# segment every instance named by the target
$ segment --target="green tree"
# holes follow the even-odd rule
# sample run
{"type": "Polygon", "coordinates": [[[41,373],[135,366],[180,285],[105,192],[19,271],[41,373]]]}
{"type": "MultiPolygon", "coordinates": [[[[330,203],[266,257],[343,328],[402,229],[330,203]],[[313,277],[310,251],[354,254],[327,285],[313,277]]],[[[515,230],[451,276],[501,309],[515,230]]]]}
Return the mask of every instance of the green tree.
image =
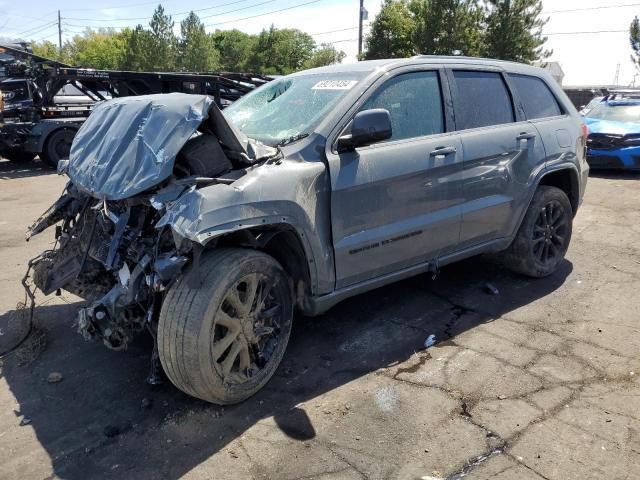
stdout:
{"type": "Polygon", "coordinates": [[[212,35],[215,47],[219,53],[221,69],[224,71],[246,71],[248,68],[248,60],[256,46],[257,41],[256,37],[240,31],[234,28],[233,30],[217,31],[212,35]]]}
{"type": "Polygon", "coordinates": [[[632,50],[631,59],[635,66],[637,70],[640,70],[640,21],[636,15],[632,21],[630,26],[630,30],[629,37],[632,50]]]}
{"type": "Polygon", "coordinates": [[[171,71],[176,69],[176,52],[177,40],[173,31],[174,23],[170,15],[166,15],[162,5],[158,5],[150,22],[151,36],[151,48],[150,53],[153,60],[153,70],[162,71],[171,71]]]}
{"type": "Polygon", "coordinates": [[[365,51],[363,57],[367,59],[390,58],[399,58],[411,56],[415,52],[413,38],[416,26],[414,18],[405,0],[384,0],[381,10],[372,23],[370,32],[365,41],[365,51]]]}
{"type": "Polygon", "coordinates": [[[529,63],[549,57],[552,52],[543,48],[547,38],[542,35],[542,29],[549,19],[540,17],[543,8],[541,0],[487,0],[487,7],[485,48],[483,53],[486,57],[529,63]]]}
{"type": "Polygon", "coordinates": [[[412,0],[409,6],[415,20],[415,29],[413,35],[414,48],[417,53],[435,55],[450,55],[458,52],[463,55],[474,56],[480,55],[483,49],[483,27],[484,13],[477,0],[412,0]]]}
{"type": "Polygon", "coordinates": [[[119,69],[123,63],[127,38],[125,33],[118,32],[113,29],[100,29],[96,31],[91,29],[86,29],[82,35],[77,35],[73,37],[72,41],[66,41],[63,50],[65,56],[71,59],[72,64],[89,68],[104,69],[119,69]]]}
{"type": "Polygon", "coordinates": [[[218,68],[219,60],[219,52],[215,49],[212,37],[206,34],[204,25],[199,18],[194,12],[190,12],[188,16],[180,23],[181,37],[178,43],[179,59],[178,63],[181,71],[202,72],[209,72],[218,68]]]}
{"type": "Polygon", "coordinates": [[[42,56],[51,59],[57,59],[64,62],[66,60],[60,59],[59,54],[58,48],[52,41],[44,40],[40,42],[33,42],[31,44],[34,54],[42,56]]]}
{"type": "Polygon", "coordinates": [[[310,58],[304,63],[303,68],[308,69],[334,64],[341,63],[346,56],[345,52],[337,50],[332,44],[322,44],[313,51],[310,58]]]}
{"type": "Polygon", "coordinates": [[[272,25],[269,30],[263,30],[258,36],[254,52],[249,61],[250,68],[261,73],[274,74],[287,74],[301,69],[310,58],[316,45],[312,37],[308,34],[296,29],[277,29],[272,25]]]}
{"type": "Polygon", "coordinates": [[[156,61],[153,57],[153,52],[152,48],[154,44],[154,40],[150,31],[146,30],[142,25],[138,25],[135,29],[126,31],[125,36],[126,40],[121,68],[122,70],[137,71],[153,71],[156,61]]]}

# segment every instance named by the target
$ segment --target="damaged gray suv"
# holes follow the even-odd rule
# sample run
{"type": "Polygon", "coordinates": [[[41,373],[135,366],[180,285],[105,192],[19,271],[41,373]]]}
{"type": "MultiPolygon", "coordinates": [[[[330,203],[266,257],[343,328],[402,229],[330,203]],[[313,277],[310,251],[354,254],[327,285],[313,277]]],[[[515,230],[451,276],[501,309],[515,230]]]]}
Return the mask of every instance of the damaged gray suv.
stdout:
{"type": "Polygon", "coordinates": [[[31,262],[29,274],[35,286],[47,295],[62,288],[87,300],[76,321],[78,332],[117,350],[125,349],[135,334],[147,330],[154,338],[151,381],[157,381],[160,366],[172,383],[187,394],[218,404],[238,403],[252,395],[270,379],[285,353],[295,311],[316,316],[347,297],[481,253],[503,251],[506,266],[532,278],[551,274],[564,257],[571,237],[572,222],[584,193],[588,170],[585,160],[586,131],[577,112],[547,72],[521,64],[461,57],[417,57],[409,59],[373,61],[308,70],[274,80],[235,102],[222,113],[207,96],[176,94],[120,98],[100,103],[76,135],[69,160],[59,166],[70,178],[63,196],[30,228],[29,237],[55,224],[56,246],[31,262]]]}

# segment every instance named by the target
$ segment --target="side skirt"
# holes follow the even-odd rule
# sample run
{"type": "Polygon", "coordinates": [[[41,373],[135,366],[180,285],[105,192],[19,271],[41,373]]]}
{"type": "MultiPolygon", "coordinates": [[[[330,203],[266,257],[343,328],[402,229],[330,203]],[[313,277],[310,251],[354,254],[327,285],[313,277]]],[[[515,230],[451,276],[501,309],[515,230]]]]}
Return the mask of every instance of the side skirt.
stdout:
{"type": "Polygon", "coordinates": [[[309,316],[316,316],[324,313],[341,301],[353,296],[429,271],[436,271],[438,267],[483,253],[497,252],[506,249],[512,241],[512,237],[506,237],[484,242],[450,254],[435,260],[428,261],[387,274],[336,290],[329,294],[311,298],[308,306],[303,313],[309,316]]]}

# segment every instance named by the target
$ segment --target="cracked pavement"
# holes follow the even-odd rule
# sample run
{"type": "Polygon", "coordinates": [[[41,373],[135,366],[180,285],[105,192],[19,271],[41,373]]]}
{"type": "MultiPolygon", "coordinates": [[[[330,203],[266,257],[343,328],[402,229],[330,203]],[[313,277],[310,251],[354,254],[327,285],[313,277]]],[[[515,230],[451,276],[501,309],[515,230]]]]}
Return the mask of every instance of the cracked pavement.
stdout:
{"type": "MultiPolygon", "coordinates": [[[[86,343],[71,327],[79,302],[70,295],[40,299],[36,311],[37,327],[46,334],[47,347],[35,361],[23,367],[9,357],[0,368],[0,478],[14,478],[363,479],[636,479],[640,474],[640,245],[640,175],[599,174],[590,178],[584,203],[574,223],[574,235],[567,259],[556,274],[547,279],[531,280],[511,274],[490,258],[475,258],[444,268],[436,280],[425,274],[346,301],[316,319],[297,318],[287,354],[275,377],[258,395],[239,405],[222,408],[189,398],[168,385],[153,389],[145,384],[150,340],[141,337],[127,352],[110,352],[97,343],[86,343]],[[437,345],[425,350],[421,345],[429,334],[436,334],[437,345]],[[62,382],[47,383],[50,372],[61,372],[62,382]],[[487,281],[499,290],[498,296],[487,292],[487,281]]],[[[24,244],[23,231],[59,194],[65,181],[37,163],[16,166],[0,160],[0,237],[3,262],[0,329],[5,329],[22,294],[19,282],[28,259],[50,244],[50,234],[24,244]]]]}

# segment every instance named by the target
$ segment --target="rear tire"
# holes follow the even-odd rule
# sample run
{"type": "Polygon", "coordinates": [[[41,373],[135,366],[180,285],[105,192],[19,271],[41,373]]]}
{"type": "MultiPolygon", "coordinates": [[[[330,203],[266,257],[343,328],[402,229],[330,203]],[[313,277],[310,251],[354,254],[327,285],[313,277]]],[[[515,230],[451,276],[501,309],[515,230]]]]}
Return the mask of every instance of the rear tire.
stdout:
{"type": "Polygon", "coordinates": [[[254,394],[271,378],[283,357],[290,336],[293,311],[293,299],[287,276],[278,262],[270,256],[258,251],[236,248],[213,250],[203,258],[200,266],[201,284],[199,288],[191,288],[183,275],[169,290],[160,313],[157,338],[159,358],[166,375],[175,386],[189,395],[217,404],[231,404],[243,401],[254,394]]]}
{"type": "Polygon", "coordinates": [[[536,278],[544,277],[553,273],[564,258],[571,239],[573,214],[570,202],[566,194],[558,188],[550,186],[540,186],[536,191],[516,236],[511,244],[505,252],[504,262],[507,267],[517,273],[536,278]]]}
{"type": "Polygon", "coordinates": [[[72,142],[77,130],[65,128],[53,132],[46,141],[42,152],[40,153],[40,157],[45,163],[54,168],[57,168],[58,162],[63,159],[68,159],[72,142]]]}

